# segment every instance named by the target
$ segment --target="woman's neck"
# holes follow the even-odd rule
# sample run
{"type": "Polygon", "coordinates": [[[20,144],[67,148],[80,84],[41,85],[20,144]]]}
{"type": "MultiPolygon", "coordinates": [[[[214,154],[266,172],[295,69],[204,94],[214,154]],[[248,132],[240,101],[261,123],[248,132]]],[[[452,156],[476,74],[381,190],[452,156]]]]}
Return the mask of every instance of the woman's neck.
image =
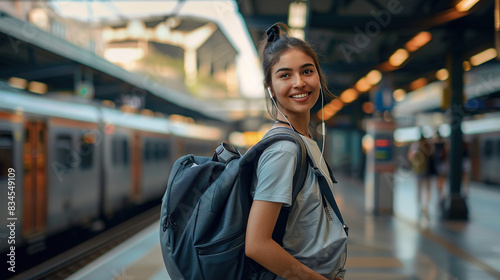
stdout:
{"type": "Polygon", "coordinates": [[[300,134],[304,136],[309,137],[308,129],[309,127],[309,117],[303,118],[291,118],[289,117],[287,121],[283,116],[278,116],[277,118],[277,122],[274,126],[287,126],[289,127],[291,123],[291,128],[300,134]]]}

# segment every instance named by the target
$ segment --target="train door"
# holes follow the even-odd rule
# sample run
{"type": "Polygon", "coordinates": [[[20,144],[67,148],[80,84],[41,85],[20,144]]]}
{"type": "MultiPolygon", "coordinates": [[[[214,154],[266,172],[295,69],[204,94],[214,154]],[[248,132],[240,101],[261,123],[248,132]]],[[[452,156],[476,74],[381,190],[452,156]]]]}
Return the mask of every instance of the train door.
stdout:
{"type": "Polygon", "coordinates": [[[22,231],[25,236],[30,236],[44,231],[46,226],[47,200],[47,176],[46,171],[47,147],[46,143],[47,137],[47,127],[44,122],[29,121],[25,123],[24,134],[23,152],[24,180],[23,194],[24,198],[23,209],[23,222],[22,231]]]}
{"type": "Polygon", "coordinates": [[[131,156],[132,186],[131,194],[132,201],[139,202],[141,197],[141,167],[141,138],[139,132],[136,132],[132,134],[131,156]]]}

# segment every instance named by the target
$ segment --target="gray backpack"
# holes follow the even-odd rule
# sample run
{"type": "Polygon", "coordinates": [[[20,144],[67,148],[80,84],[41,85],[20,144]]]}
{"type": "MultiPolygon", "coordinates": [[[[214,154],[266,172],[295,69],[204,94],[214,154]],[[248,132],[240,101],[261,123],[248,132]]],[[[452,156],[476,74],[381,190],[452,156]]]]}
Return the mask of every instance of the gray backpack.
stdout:
{"type": "MultiPolygon", "coordinates": [[[[305,145],[297,133],[287,128],[276,128],[269,131],[263,139],[242,156],[231,146],[225,143],[221,144],[212,158],[187,155],[180,158],[174,163],[162,201],[160,225],[160,241],[164,263],[170,276],[174,280],[228,279],[232,280],[247,279],[250,275],[258,273],[264,269],[245,256],[245,238],[247,221],[252,201],[250,191],[257,163],[262,152],[272,144],[278,141],[294,141],[299,147],[299,151],[296,169],[293,180],[292,205],[301,189],[308,171],[307,152],[305,145]]],[[[282,208],[273,233],[273,239],[281,245],[289,213],[291,206],[282,208]]]]}

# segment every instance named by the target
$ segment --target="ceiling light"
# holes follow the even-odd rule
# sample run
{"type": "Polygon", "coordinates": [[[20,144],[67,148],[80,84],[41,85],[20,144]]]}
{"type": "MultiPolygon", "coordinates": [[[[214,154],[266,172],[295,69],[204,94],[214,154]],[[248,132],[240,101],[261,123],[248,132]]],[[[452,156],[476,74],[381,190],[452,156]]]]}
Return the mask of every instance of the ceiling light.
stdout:
{"type": "Polygon", "coordinates": [[[407,60],[409,56],[409,52],[405,49],[398,49],[389,59],[389,63],[393,66],[398,67],[406,61],[406,58],[407,60]]]}
{"type": "Polygon", "coordinates": [[[343,102],[338,99],[335,99],[333,100],[322,108],[323,109],[318,112],[318,118],[320,119],[324,117],[325,120],[327,120],[331,118],[333,116],[340,110],[341,110],[343,106],[343,102]]]}
{"type": "Polygon", "coordinates": [[[350,88],[346,90],[340,95],[340,97],[341,101],[345,103],[350,103],[357,99],[359,95],[359,94],[355,89],[351,88],[350,88]]]}
{"type": "Polygon", "coordinates": [[[457,3],[455,7],[456,7],[457,11],[461,12],[465,12],[472,8],[479,0],[463,0],[458,3],[457,3]]]}
{"type": "Polygon", "coordinates": [[[464,61],[463,64],[463,69],[466,71],[470,71],[471,69],[471,65],[469,61],[464,61]]]}
{"type": "Polygon", "coordinates": [[[486,50],[475,55],[470,58],[470,62],[473,66],[477,66],[486,62],[496,57],[497,57],[497,52],[495,48],[490,48],[486,50]]]}
{"type": "Polygon", "coordinates": [[[21,89],[26,89],[27,83],[28,85],[27,80],[21,78],[15,77],[11,77],[10,79],[9,77],[8,83],[11,87],[21,89]]]}
{"type": "Polygon", "coordinates": [[[393,93],[393,97],[395,101],[400,102],[404,100],[406,96],[406,91],[400,88],[401,89],[396,89],[393,93]]]}
{"type": "Polygon", "coordinates": [[[444,81],[448,79],[449,77],[449,73],[447,69],[444,68],[439,70],[436,73],[436,78],[439,80],[444,81]]]}
{"type": "Polygon", "coordinates": [[[104,106],[111,108],[115,108],[115,103],[109,100],[102,100],[101,103],[104,106]]]}
{"type": "Polygon", "coordinates": [[[419,33],[409,41],[406,43],[405,47],[408,51],[413,52],[417,50],[426,44],[432,39],[432,35],[431,33],[426,31],[423,31],[419,33]]]}
{"type": "Polygon", "coordinates": [[[411,90],[415,90],[424,86],[427,85],[427,79],[422,77],[416,80],[411,83],[410,84],[410,88],[411,90]]]}
{"type": "Polygon", "coordinates": [[[333,110],[332,108],[328,108],[325,106],[322,110],[318,111],[317,117],[319,118],[317,119],[322,119],[327,120],[331,118],[337,111],[333,110]]]}
{"type": "Polygon", "coordinates": [[[364,92],[368,91],[371,87],[371,85],[366,77],[362,77],[355,85],[355,88],[360,92],[364,92]]]}
{"type": "Polygon", "coordinates": [[[367,114],[372,114],[374,111],[375,107],[373,103],[368,101],[364,103],[363,102],[362,108],[363,112],[365,112],[367,114]]]}
{"type": "Polygon", "coordinates": [[[371,85],[375,85],[380,82],[381,78],[382,80],[382,75],[380,71],[376,70],[371,70],[366,76],[367,80],[371,85]]]}
{"type": "Polygon", "coordinates": [[[104,55],[103,55],[105,59],[113,63],[117,63],[126,64],[142,59],[145,55],[145,51],[143,49],[139,48],[109,48],[104,51],[104,55]]]}
{"type": "Polygon", "coordinates": [[[290,36],[296,38],[303,40],[305,39],[305,34],[304,30],[300,29],[291,28],[290,31],[290,36]]]}
{"type": "Polygon", "coordinates": [[[334,110],[338,110],[337,111],[342,109],[343,105],[344,105],[342,101],[338,99],[336,99],[332,100],[329,104],[334,110]]]}
{"type": "Polygon", "coordinates": [[[28,84],[28,90],[31,92],[41,94],[45,94],[47,91],[47,85],[44,83],[33,81],[28,84]]]}
{"type": "Polygon", "coordinates": [[[134,37],[141,37],[146,35],[146,27],[144,22],[137,20],[132,20],[128,23],[127,28],[127,32],[129,36],[134,37]]]}
{"type": "Polygon", "coordinates": [[[288,25],[293,28],[304,28],[306,24],[307,8],[307,3],[302,1],[295,1],[297,2],[292,2],[289,6],[289,8],[288,25]]]}
{"type": "Polygon", "coordinates": [[[319,111],[317,117],[318,115],[318,119],[320,119],[324,118],[324,120],[327,120],[334,116],[337,112],[338,111],[334,111],[328,112],[327,111],[323,109],[323,111],[319,111]],[[323,114],[322,116],[322,112],[324,112],[323,114]]]}

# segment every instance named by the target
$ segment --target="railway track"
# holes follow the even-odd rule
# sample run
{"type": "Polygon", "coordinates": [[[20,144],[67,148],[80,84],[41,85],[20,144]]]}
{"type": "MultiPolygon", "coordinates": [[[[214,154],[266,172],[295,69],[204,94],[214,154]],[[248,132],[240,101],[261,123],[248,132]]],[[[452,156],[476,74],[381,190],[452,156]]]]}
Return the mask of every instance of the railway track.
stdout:
{"type": "Polygon", "coordinates": [[[65,279],[86,265],[104,254],[139,232],[146,227],[158,221],[160,216],[160,206],[156,206],[136,216],[107,230],[96,236],[46,261],[17,275],[11,279],[15,280],[36,279],[50,279],[52,280],[65,279]]]}

